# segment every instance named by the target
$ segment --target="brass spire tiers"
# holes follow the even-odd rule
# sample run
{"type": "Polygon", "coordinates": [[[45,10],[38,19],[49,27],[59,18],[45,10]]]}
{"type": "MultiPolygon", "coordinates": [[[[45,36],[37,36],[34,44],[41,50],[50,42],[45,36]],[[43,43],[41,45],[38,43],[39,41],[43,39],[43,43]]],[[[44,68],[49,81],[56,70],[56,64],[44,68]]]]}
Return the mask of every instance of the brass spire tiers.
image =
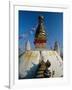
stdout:
{"type": "Polygon", "coordinates": [[[38,19],[38,26],[36,30],[34,42],[36,48],[45,48],[46,46],[46,34],[44,26],[44,17],[43,16],[39,16],[38,19]]]}

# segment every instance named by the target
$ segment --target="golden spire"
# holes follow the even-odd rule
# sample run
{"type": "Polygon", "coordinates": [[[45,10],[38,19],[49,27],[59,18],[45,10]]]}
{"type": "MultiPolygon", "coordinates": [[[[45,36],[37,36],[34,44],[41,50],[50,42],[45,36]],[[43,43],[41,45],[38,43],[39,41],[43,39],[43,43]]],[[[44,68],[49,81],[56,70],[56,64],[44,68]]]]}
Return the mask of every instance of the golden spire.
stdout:
{"type": "Polygon", "coordinates": [[[36,30],[34,42],[36,48],[45,48],[46,44],[46,34],[44,26],[44,17],[43,16],[39,16],[38,19],[38,26],[36,30]]]}

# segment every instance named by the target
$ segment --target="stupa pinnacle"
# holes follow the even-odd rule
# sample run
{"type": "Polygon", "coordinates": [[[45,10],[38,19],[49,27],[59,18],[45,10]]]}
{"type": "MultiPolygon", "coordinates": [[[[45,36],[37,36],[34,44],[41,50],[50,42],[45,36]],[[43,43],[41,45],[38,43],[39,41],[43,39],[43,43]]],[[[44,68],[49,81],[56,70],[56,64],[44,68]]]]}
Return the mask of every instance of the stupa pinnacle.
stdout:
{"type": "Polygon", "coordinates": [[[28,40],[25,45],[25,49],[26,51],[31,50],[31,48],[29,40],[28,40]]]}
{"type": "Polygon", "coordinates": [[[46,46],[46,34],[44,26],[44,17],[43,16],[39,16],[38,19],[38,26],[36,30],[34,42],[36,48],[45,48],[46,46]]]}

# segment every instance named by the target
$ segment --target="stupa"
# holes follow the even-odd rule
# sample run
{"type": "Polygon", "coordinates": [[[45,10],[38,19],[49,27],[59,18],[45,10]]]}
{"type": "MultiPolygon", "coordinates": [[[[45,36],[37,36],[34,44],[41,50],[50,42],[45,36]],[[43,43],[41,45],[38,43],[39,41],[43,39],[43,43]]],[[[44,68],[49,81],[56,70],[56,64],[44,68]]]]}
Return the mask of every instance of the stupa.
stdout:
{"type": "Polygon", "coordinates": [[[54,51],[56,51],[60,56],[60,49],[59,45],[57,41],[55,41],[54,46],[54,51]]]}
{"type": "Polygon", "coordinates": [[[26,51],[22,54],[20,55],[19,60],[19,79],[23,79],[34,78],[43,78],[58,77],[62,77],[63,75],[63,61],[58,52],[59,49],[57,43],[55,43],[54,50],[50,49],[52,50],[48,50],[44,49],[46,48],[46,42],[47,42],[45,29],[44,26],[44,18],[43,16],[39,16],[38,19],[38,26],[35,33],[34,43],[36,50],[31,49],[29,41],[27,42],[26,47],[26,51]],[[42,50],[39,50],[40,49],[42,50]]]}
{"type": "Polygon", "coordinates": [[[28,39],[25,45],[25,51],[30,50],[31,50],[31,48],[29,40],[28,39]]]}

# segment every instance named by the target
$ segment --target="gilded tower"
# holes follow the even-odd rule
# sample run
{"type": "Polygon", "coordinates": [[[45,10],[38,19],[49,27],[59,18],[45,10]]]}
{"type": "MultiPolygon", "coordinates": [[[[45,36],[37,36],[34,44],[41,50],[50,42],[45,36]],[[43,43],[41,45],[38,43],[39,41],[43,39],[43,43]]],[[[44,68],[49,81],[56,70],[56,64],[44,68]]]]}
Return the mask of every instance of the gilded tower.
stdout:
{"type": "Polygon", "coordinates": [[[35,39],[34,40],[35,48],[45,48],[46,46],[46,34],[44,26],[44,17],[43,16],[39,16],[38,19],[38,26],[35,33],[35,39]]]}

